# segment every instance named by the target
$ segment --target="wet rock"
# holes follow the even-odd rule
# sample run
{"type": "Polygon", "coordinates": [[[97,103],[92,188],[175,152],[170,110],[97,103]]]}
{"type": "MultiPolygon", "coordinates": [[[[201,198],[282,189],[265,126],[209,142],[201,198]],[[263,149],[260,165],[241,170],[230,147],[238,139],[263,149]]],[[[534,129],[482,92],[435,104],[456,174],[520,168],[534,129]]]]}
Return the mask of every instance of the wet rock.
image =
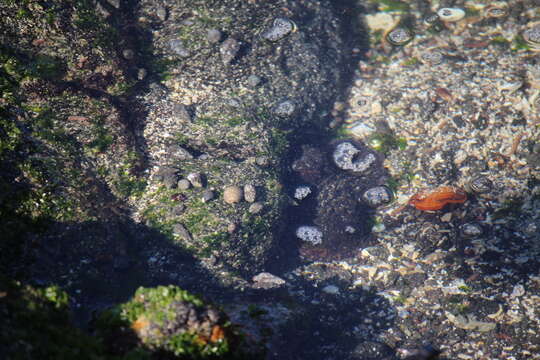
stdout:
{"type": "Polygon", "coordinates": [[[220,47],[220,52],[222,60],[225,65],[229,65],[237,56],[239,52],[241,46],[239,41],[233,38],[228,38],[228,39],[224,41],[220,47]]]}
{"type": "Polygon", "coordinates": [[[156,10],[156,15],[160,21],[166,21],[167,19],[168,14],[166,8],[162,6],[158,6],[156,10]]]}
{"type": "Polygon", "coordinates": [[[250,75],[247,80],[247,83],[249,87],[254,88],[258,86],[262,81],[261,77],[260,77],[256,75],[250,75]]]}
{"type": "Polygon", "coordinates": [[[294,198],[296,198],[298,200],[302,200],[308,196],[312,192],[310,187],[308,186],[300,186],[295,189],[294,198]]]}
{"type": "Polygon", "coordinates": [[[296,104],[291,100],[284,100],[276,105],[273,110],[274,114],[281,117],[286,117],[290,116],[294,114],[296,108],[296,104]]]}
{"type": "Polygon", "coordinates": [[[293,162],[292,167],[293,170],[304,182],[317,184],[323,177],[325,173],[325,167],[326,163],[324,154],[317,148],[305,145],[302,148],[301,157],[293,162]]]}
{"type": "Polygon", "coordinates": [[[258,202],[254,202],[256,203],[251,204],[248,209],[249,213],[253,214],[257,214],[261,212],[263,208],[264,207],[262,203],[258,202]]]}
{"type": "Polygon", "coordinates": [[[317,227],[313,226],[301,226],[297,228],[296,232],[296,236],[300,239],[307,242],[311,243],[313,245],[318,245],[322,243],[323,235],[321,231],[317,227]]]}
{"type": "Polygon", "coordinates": [[[179,223],[173,226],[173,233],[183,239],[187,241],[191,241],[193,240],[191,235],[184,225],[183,225],[179,223]]]}
{"type": "Polygon", "coordinates": [[[163,175],[163,183],[168,189],[172,189],[176,188],[178,180],[178,177],[176,173],[174,172],[168,172],[164,174],[163,175]]]}
{"type": "Polygon", "coordinates": [[[221,41],[222,37],[222,33],[220,30],[216,29],[209,29],[207,33],[207,39],[211,44],[215,44],[221,41]]]}
{"type": "Polygon", "coordinates": [[[243,195],[243,191],[240,187],[233,185],[231,185],[224,188],[223,197],[223,198],[226,203],[233,204],[242,201],[243,195]]]}
{"type": "Polygon", "coordinates": [[[186,58],[191,56],[190,52],[185,46],[182,40],[176,39],[174,39],[169,41],[169,46],[172,51],[179,56],[183,58],[186,58]]]}
{"type": "Polygon", "coordinates": [[[392,191],[388,187],[384,186],[378,186],[369,189],[362,194],[361,201],[368,205],[372,207],[377,207],[388,204],[392,201],[393,197],[392,191]]]}
{"type": "Polygon", "coordinates": [[[246,201],[251,203],[255,202],[256,198],[256,189],[254,185],[250,184],[246,184],[244,187],[243,192],[244,190],[244,197],[246,201]]]}
{"type": "Polygon", "coordinates": [[[180,181],[179,179],[177,186],[179,190],[188,190],[191,186],[191,182],[189,180],[185,179],[181,179],[180,181]]]}
{"type": "Polygon", "coordinates": [[[204,203],[211,201],[214,197],[215,196],[213,191],[208,189],[204,191],[202,195],[201,201],[204,203]]]}
{"type": "Polygon", "coordinates": [[[178,160],[182,161],[186,160],[190,160],[194,158],[189,151],[178,145],[172,145],[167,148],[167,150],[169,157],[175,159],[173,160],[178,160]]]}
{"type": "Polygon", "coordinates": [[[278,41],[282,39],[288,35],[296,29],[296,25],[290,20],[286,18],[276,18],[270,27],[264,31],[261,35],[266,40],[274,42],[278,41]]]}
{"type": "Polygon", "coordinates": [[[134,59],[135,55],[135,52],[133,50],[129,49],[125,49],[124,51],[123,49],[122,55],[126,60],[130,60],[134,59]]]}
{"type": "Polygon", "coordinates": [[[198,173],[191,173],[187,175],[187,178],[194,187],[199,188],[204,187],[202,174],[197,172],[198,173]]]}
{"type": "Polygon", "coordinates": [[[481,236],[483,232],[482,226],[480,224],[476,223],[466,223],[461,226],[461,233],[464,237],[471,238],[481,236]]]}
{"type": "Polygon", "coordinates": [[[357,173],[363,173],[367,171],[375,164],[376,160],[375,155],[360,148],[351,142],[345,141],[347,142],[342,142],[337,145],[333,153],[333,158],[335,165],[344,170],[348,170],[357,173]]]}
{"type": "Polygon", "coordinates": [[[265,272],[263,272],[258,274],[252,278],[253,282],[254,282],[253,287],[257,289],[260,288],[264,289],[277,288],[283,286],[287,282],[279,277],[272,274],[265,272]]]}

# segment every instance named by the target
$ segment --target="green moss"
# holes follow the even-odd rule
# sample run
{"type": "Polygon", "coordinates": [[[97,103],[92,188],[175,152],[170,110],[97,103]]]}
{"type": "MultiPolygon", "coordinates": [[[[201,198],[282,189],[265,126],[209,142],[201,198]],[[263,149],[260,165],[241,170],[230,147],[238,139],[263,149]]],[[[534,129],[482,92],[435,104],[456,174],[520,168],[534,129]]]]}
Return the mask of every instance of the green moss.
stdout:
{"type": "Polygon", "coordinates": [[[515,52],[522,50],[530,50],[530,47],[521,35],[516,35],[512,41],[511,50],[515,52]]]}
{"type": "Polygon", "coordinates": [[[417,57],[412,57],[406,60],[402,63],[405,66],[413,66],[419,64],[420,62],[417,57]]]}
{"type": "Polygon", "coordinates": [[[383,133],[375,133],[370,136],[368,140],[368,144],[374,149],[386,155],[390,153],[393,150],[404,150],[407,145],[406,139],[402,138],[396,138],[393,134],[383,133]]]}
{"type": "Polygon", "coordinates": [[[390,12],[405,12],[409,11],[410,7],[408,3],[402,1],[394,0],[369,0],[372,2],[379,4],[379,8],[381,11],[390,12]]]}

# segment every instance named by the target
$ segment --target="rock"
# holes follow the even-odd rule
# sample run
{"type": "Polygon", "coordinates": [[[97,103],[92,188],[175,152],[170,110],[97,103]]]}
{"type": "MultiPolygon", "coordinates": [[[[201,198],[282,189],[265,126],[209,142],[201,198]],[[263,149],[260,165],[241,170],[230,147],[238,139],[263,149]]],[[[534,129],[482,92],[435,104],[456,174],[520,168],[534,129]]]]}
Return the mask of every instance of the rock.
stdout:
{"type": "Polygon", "coordinates": [[[482,227],[480,224],[476,223],[467,223],[462,225],[460,230],[462,235],[467,238],[472,238],[477,237],[482,235],[483,231],[482,227]]]}
{"type": "Polygon", "coordinates": [[[384,186],[378,186],[369,189],[362,194],[361,201],[368,205],[372,207],[376,207],[390,203],[392,201],[393,197],[392,191],[388,187],[384,186]]]}
{"type": "Polygon", "coordinates": [[[187,178],[194,187],[199,188],[203,187],[203,179],[201,174],[199,173],[191,173],[187,175],[187,178]]]}
{"type": "Polygon", "coordinates": [[[185,160],[190,160],[194,158],[189,151],[185,149],[178,145],[172,145],[167,148],[168,155],[176,160],[184,161],[185,160]]]}
{"type": "Polygon", "coordinates": [[[250,184],[246,184],[244,187],[244,197],[246,201],[251,203],[255,202],[256,198],[256,189],[254,185],[250,184]]]}
{"type": "Polygon", "coordinates": [[[355,173],[363,173],[370,169],[371,166],[375,164],[376,158],[374,154],[370,152],[364,152],[363,149],[360,149],[352,143],[348,141],[342,142],[337,145],[333,153],[333,158],[334,162],[340,169],[349,170],[355,173]]]}
{"type": "Polygon", "coordinates": [[[321,290],[324,292],[328,294],[336,295],[340,293],[340,291],[338,287],[334,285],[327,285],[321,290]]]}
{"type": "Polygon", "coordinates": [[[247,80],[247,83],[249,87],[254,88],[258,86],[262,81],[261,77],[260,77],[256,75],[250,75],[247,80]]]}
{"type": "Polygon", "coordinates": [[[216,29],[209,29],[207,33],[207,40],[212,44],[214,44],[220,42],[222,38],[222,34],[220,30],[216,29]]]}
{"type": "Polygon", "coordinates": [[[296,108],[296,104],[291,100],[287,99],[279,103],[274,107],[273,112],[276,115],[282,117],[286,117],[290,116],[294,114],[296,108]]]}
{"type": "Polygon", "coordinates": [[[237,56],[239,52],[240,48],[240,44],[236,39],[232,38],[228,38],[228,39],[224,41],[220,47],[220,52],[222,60],[225,65],[229,65],[237,56]]]}
{"type": "Polygon", "coordinates": [[[193,240],[191,235],[184,225],[178,223],[173,226],[173,233],[178,236],[187,241],[191,241],[193,240]]]}
{"type": "Polygon", "coordinates": [[[226,186],[224,189],[223,198],[225,202],[230,204],[237,203],[241,201],[243,197],[243,191],[240,187],[233,185],[229,185],[231,186],[226,186]]]}
{"type": "Polygon", "coordinates": [[[260,212],[263,208],[263,204],[259,202],[255,202],[249,206],[248,211],[252,214],[256,214],[260,212]]]}
{"type": "Polygon", "coordinates": [[[164,174],[163,175],[163,182],[165,186],[169,189],[171,189],[176,188],[178,180],[176,173],[172,172],[168,172],[164,174]]]}
{"type": "Polygon", "coordinates": [[[191,184],[189,180],[185,179],[181,179],[180,181],[179,179],[177,186],[179,190],[188,190],[191,186],[191,184]]]}
{"type": "Polygon", "coordinates": [[[269,41],[275,42],[281,40],[296,29],[296,25],[290,20],[286,18],[276,18],[273,22],[271,26],[260,35],[265,39],[269,41]]]}
{"type": "Polygon", "coordinates": [[[188,109],[185,105],[178,103],[174,103],[173,108],[174,113],[176,117],[183,121],[187,122],[191,122],[192,120],[192,116],[188,109]]]}
{"type": "Polygon", "coordinates": [[[208,202],[214,198],[214,192],[211,190],[208,189],[204,191],[202,195],[201,201],[204,203],[208,202]]]}
{"type": "Polygon", "coordinates": [[[267,156],[260,156],[256,158],[256,164],[260,166],[265,166],[269,165],[269,160],[267,156]]]}
{"type": "Polygon", "coordinates": [[[263,272],[258,274],[252,278],[253,282],[254,282],[253,287],[257,289],[261,288],[264,289],[277,288],[283,286],[287,282],[279,277],[272,274],[265,272],[263,272]]]}
{"type": "Polygon", "coordinates": [[[143,68],[139,68],[137,71],[137,79],[140,80],[144,80],[146,78],[147,74],[147,70],[143,68]]]}
{"type": "Polygon", "coordinates": [[[296,198],[298,200],[302,200],[308,196],[312,192],[310,187],[308,186],[300,186],[295,189],[294,198],[296,198]]]}
{"type": "Polygon", "coordinates": [[[172,51],[179,56],[183,58],[191,57],[189,56],[191,55],[189,51],[185,46],[182,40],[176,39],[174,39],[169,41],[169,46],[172,51]]]}
{"type": "Polygon", "coordinates": [[[162,6],[158,6],[156,10],[156,15],[160,21],[164,21],[167,20],[167,9],[164,7],[162,6]]]}
{"type": "Polygon", "coordinates": [[[133,50],[129,49],[124,49],[122,53],[123,57],[127,60],[131,60],[134,59],[135,55],[135,52],[133,50]]]}
{"type": "Polygon", "coordinates": [[[296,232],[296,236],[302,240],[310,243],[313,245],[317,245],[322,243],[323,234],[322,233],[317,227],[313,226],[301,226],[297,228],[296,232]]]}
{"type": "Polygon", "coordinates": [[[120,0],[107,0],[108,3],[117,9],[121,8],[120,7],[120,0]]]}

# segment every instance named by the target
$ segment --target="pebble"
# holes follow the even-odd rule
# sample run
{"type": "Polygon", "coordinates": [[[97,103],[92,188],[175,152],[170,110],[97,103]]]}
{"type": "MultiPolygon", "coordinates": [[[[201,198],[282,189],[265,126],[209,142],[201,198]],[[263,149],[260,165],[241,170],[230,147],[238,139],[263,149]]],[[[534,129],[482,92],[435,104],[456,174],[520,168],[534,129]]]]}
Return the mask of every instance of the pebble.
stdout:
{"type": "Polygon", "coordinates": [[[147,74],[147,70],[143,68],[139,68],[137,72],[137,78],[138,80],[142,80],[146,78],[147,74]]]}
{"type": "Polygon", "coordinates": [[[340,293],[340,291],[338,287],[334,285],[327,285],[321,290],[324,292],[328,294],[336,295],[340,293]]]}
{"type": "Polygon", "coordinates": [[[191,122],[192,121],[192,117],[188,109],[185,105],[179,103],[175,103],[173,106],[173,111],[176,117],[183,121],[187,122],[191,122]]]}
{"type": "Polygon", "coordinates": [[[437,11],[437,14],[442,21],[451,22],[455,22],[460,20],[464,18],[465,16],[465,11],[459,8],[442,8],[437,11]]]}
{"type": "Polygon", "coordinates": [[[208,189],[203,192],[201,200],[204,203],[206,203],[213,199],[214,199],[214,192],[211,190],[208,189]]]}
{"type": "Polygon", "coordinates": [[[192,237],[188,230],[184,227],[184,225],[178,223],[173,226],[173,232],[174,234],[179,236],[183,239],[188,241],[192,241],[192,237]]]}
{"type": "Polygon", "coordinates": [[[229,65],[237,56],[239,52],[240,48],[240,42],[233,38],[228,38],[228,39],[224,41],[220,47],[220,52],[222,60],[225,65],[229,65]]]}
{"type": "Polygon", "coordinates": [[[279,277],[267,272],[261,272],[253,277],[252,279],[254,283],[254,288],[260,288],[267,289],[280,287],[286,283],[286,281],[279,277]]]}
{"type": "Polygon", "coordinates": [[[220,30],[216,29],[209,29],[207,33],[207,39],[210,43],[214,44],[220,42],[222,38],[222,34],[220,30]]]}
{"type": "Polygon", "coordinates": [[[466,223],[461,226],[461,232],[463,236],[471,238],[480,236],[483,232],[483,230],[480,224],[474,223],[466,223]]]}
{"type": "Polygon", "coordinates": [[[296,106],[294,102],[290,100],[284,100],[276,105],[273,110],[273,111],[275,115],[284,117],[293,115],[294,112],[296,108],[296,106]]]}
{"type": "Polygon", "coordinates": [[[308,186],[300,186],[295,189],[294,198],[298,200],[302,200],[308,196],[312,191],[310,187],[308,186]]]}
{"type": "Polygon", "coordinates": [[[261,212],[263,208],[263,204],[260,202],[256,202],[252,204],[249,207],[248,211],[252,214],[257,214],[261,212]]]}
{"type": "Polygon", "coordinates": [[[185,179],[181,179],[180,181],[179,179],[177,186],[179,190],[188,190],[191,186],[191,184],[189,180],[185,179]]]}
{"type": "Polygon", "coordinates": [[[176,160],[180,160],[182,161],[186,160],[190,160],[194,158],[189,151],[178,145],[172,145],[167,148],[168,155],[176,160]]]}
{"type": "Polygon", "coordinates": [[[183,58],[186,58],[190,56],[190,52],[189,51],[185,46],[182,40],[176,39],[174,39],[169,41],[169,46],[173,52],[183,58]]]}
{"type": "Polygon", "coordinates": [[[250,184],[246,184],[244,187],[243,192],[244,190],[244,197],[246,201],[251,203],[255,202],[256,198],[256,189],[254,185],[250,184]]]}
{"type": "Polygon", "coordinates": [[[233,185],[232,185],[224,187],[223,198],[225,202],[230,204],[237,203],[241,201],[243,197],[243,192],[241,188],[237,186],[233,185]]]}
{"type": "Polygon", "coordinates": [[[165,186],[169,189],[173,189],[177,186],[178,178],[176,174],[171,172],[172,173],[167,173],[163,175],[163,182],[165,186]]]}
{"type": "Polygon", "coordinates": [[[376,207],[390,203],[392,201],[393,197],[392,191],[388,187],[384,186],[378,186],[369,189],[362,194],[361,200],[368,205],[372,207],[376,207]]]}
{"type": "Polygon", "coordinates": [[[265,166],[269,165],[269,158],[266,156],[260,156],[256,158],[256,164],[260,166],[265,166]]]}
{"type": "Polygon", "coordinates": [[[122,53],[123,57],[127,60],[132,60],[135,56],[135,52],[133,50],[129,49],[124,49],[122,53]]]}
{"type": "Polygon", "coordinates": [[[167,18],[167,10],[165,7],[161,6],[159,6],[156,10],[156,16],[160,19],[158,20],[165,21],[167,18]]]}
{"type": "Polygon", "coordinates": [[[493,184],[487,177],[481,176],[479,176],[474,178],[470,181],[469,186],[470,190],[474,192],[479,194],[483,194],[489,192],[493,189],[493,184]]]}
{"type": "Polygon", "coordinates": [[[191,173],[187,175],[187,178],[193,186],[199,188],[203,187],[203,183],[202,176],[200,173],[191,173]]]}
{"type": "Polygon", "coordinates": [[[296,26],[292,21],[286,18],[276,18],[273,22],[271,27],[270,27],[263,32],[261,36],[265,39],[274,42],[278,41],[282,39],[295,30],[296,26]]]}
{"type": "Polygon", "coordinates": [[[252,87],[253,88],[257,87],[262,81],[262,78],[256,75],[250,75],[247,80],[248,86],[252,87]]]}

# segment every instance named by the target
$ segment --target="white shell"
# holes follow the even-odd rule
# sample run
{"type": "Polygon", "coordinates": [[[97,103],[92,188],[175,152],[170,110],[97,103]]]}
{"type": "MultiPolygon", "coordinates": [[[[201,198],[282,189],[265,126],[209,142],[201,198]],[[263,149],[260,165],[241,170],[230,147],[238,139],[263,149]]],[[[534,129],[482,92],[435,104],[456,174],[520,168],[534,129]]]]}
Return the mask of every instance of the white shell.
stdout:
{"type": "Polygon", "coordinates": [[[442,8],[438,10],[437,15],[439,16],[442,21],[449,22],[455,22],[460,20],[464,18],[465,16],[465,11],[459,8],[442,8]]]}

